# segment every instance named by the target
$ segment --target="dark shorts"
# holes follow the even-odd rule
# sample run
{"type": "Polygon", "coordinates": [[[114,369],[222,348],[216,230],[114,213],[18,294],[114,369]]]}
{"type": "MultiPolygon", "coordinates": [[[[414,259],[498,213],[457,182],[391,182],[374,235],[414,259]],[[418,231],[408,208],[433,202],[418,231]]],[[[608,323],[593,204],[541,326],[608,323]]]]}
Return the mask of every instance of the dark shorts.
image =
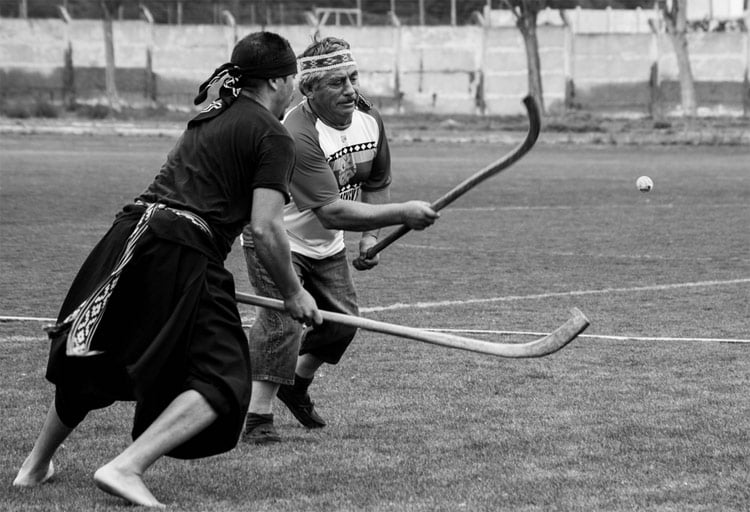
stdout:
{"type": "MultiPolygon", "coordinates": [[[[133,437],[138,437],[179,394],[190,389],[198,391],[219,415],[214,423],[168,455],[180,458],[194,458],[218,454],[232,449],[239,439],[250,398],[250,367],[247,343],[234,297],[234,280],[208,245],[201,251],[201,241],[194,238],[189,246],[157,235],[166,228],[173,234],[191,227],[166,212],[156,219],[154,229],[147,230],[137,245],[134,256],[120,278],[94,336],[91,348],[103,354],[85,357],[70,357],[65,352],[67,330],[53,334],[46,378],[56,384],[56,406],[62,422],[72,427],[82,420],[88,411],[106,406],[118,400],[136,401],[133,437]]],[[[60,321],[74,310],[111,271],[140,214],[136,211],[119,217],[82,266],[68,293],[59,316],[60,321]]]]}
{"type": "MultiPolygon", "coordinates": [[[[281,384],[292,384],[294,380],[294,371],[298,354],[311,354],[330,364],[337,364],[356,334],[356,328],[328,322],[302,332],[301,324],[286,313],[264,308],[257,308],[257,317],[250,331],[249,338],[253,377],[257,380],[269,381],[281,384]]],[[[292,253],[293,266],[304,288],[312,295],[320,309],[351,315],[358,315],[357,297],[344,250],[336,255],[319,260],[292,253]]],[[[244,250],[251,284],[256,294],[280,299],[281,296],[272,279],[259,261],[253,248],[246,246],[244,250]]]]}

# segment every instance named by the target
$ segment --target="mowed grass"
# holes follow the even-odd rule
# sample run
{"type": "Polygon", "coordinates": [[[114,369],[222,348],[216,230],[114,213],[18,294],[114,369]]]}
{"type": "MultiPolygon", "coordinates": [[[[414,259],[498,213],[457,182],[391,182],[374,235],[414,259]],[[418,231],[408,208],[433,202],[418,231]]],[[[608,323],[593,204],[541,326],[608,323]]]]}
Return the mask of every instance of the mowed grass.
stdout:
{"type": "MultiPolygon", "coordinates": [[[[278,404],[276,422],[285,442],[271,447],[240,446],[225,455],[194,461],[160,460],[146,476],[147,485],[173,510],[361,511],[632,510],[747,510],[750,506],[750,344],[699,341],[695,338],[750,339],[750,234],[750,148],[571,146],[545,145],[543,141],[522,161],[454,203],[430,230],[408,234],[382,253],[380,267],[354,275],[366,317],[425,328],[547,332],[566,320],[569,307],[580,307],[593,322],[585,335],[632,336],[630,340],[581,337],[559,353],[535,361],[500,359],[362,331],[340,365],[323,369],[311,390],[329,427],[307,432],[278,404]],[[655,180],[655,191],[644,195],[635,189],[635,179],[645,173],[655,180]]],[[[1,316],[54,317],[75,271],[120,207],[146,186],[174,141],[170,138],[6,136],[0,141],[1,316]]],[[[92,413],[55,457],[59,473],[53,484],[22,491],[9,486],[40,428],[54,389],[44,379],[47,346],[40,322],[0,322],[0,393],[2,397],[0,510],[121,510],[125,503],[96,490],[90,475],[129,443],[132,403],[92,413]]],[[[411,145],[393,144],[394,200],[419,198],[431,201],[511,148],[503,146],[423,143],[411,145]]],[[[228,257],[240,291],[250,291],[239,250],[228,257]]],[[[532,336],[495,334],[467,334],[495,341],[529,341],[532,336]]],[[[250,322],[254,310],[242,306],[243,313],[250,322]]]]}

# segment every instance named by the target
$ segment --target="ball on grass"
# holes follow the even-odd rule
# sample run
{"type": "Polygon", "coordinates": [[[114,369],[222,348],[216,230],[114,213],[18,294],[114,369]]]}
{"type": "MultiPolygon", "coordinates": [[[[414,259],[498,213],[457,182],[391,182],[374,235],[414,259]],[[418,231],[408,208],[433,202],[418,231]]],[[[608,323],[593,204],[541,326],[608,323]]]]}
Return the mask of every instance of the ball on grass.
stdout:
{"type": "Polygon", "coordinates": [[[651,178],[647,176],[642,176],[637,179],[636,184],[637,188],[642,192],[650,192],[653,188],[654,184],[651,178]]]}

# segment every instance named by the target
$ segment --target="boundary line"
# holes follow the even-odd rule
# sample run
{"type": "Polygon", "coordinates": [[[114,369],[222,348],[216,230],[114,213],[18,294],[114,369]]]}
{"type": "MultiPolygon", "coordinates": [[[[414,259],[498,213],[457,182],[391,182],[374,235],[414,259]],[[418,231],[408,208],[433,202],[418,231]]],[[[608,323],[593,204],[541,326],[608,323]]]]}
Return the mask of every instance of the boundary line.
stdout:
{"type": "MultiPolygon", "coordinates": [[[[579,338],[605,339],[607,340],[628,341],[632,340],[639,341],[684,341],[707,342],[730,343],[750,343],[750,339],[720,338],[690,337],[658,337],[627,335],[610,335],[588,334],[579,334],[579,338]]],[[[466,329],[450,329],[428,328],[421,328],[426,331],[454,333],[489,334],[512,335],[545,336],[550,333],[544,332],[522,331],[496,330],[466,329]]]]}
{"type": "MultiPolygon", "coordinates": [[[[750,343],[750,339],[718,338],[692,337],[657,337],[626,335],[609,335],[587,334],[579,334],[578,338],[585,338],[624,341],[641,341],[708,342],[718,343],[741,344],[750,343]]],[[[464,329],[422,328],[422,330],[435,332],[456,333],[483,334],[506,335],[545,336],[550,333],[545,332],[500,330],[464,329]]],[[[51,319],[28,317],[0,316],[0,322],[19,321],[46,321],[51,319]]],[[[42,336],[40,338],[25,336],[20,336],[16,341],[37,341],[41,338],[47,339],[42,336]]],[[[243,328],[248,328],[252,325],[243,323],[243,328]]]]}
{"type": "Polygon", "coordinates": [[[580,296],[615,293],[651,291],[714,286],[750,283],[750,277],[730,280],[718,281],[719,280],[682,283],[616,288],[609,288],[563,292],[553,292],[525,295],[517,295],[494,297],[479,299],[472,299],[448,301],[405,303],[397,303],[385,306],[379,306],[359,309],[367,313],[411,308],[424,309],[438,307],[499,302],[508,302],[522,300],[580,296]]]}
{"type": "MultiPolygon", "coordinates": [[[[672,209],[676,207],[687,206],[694,206],[688,205],[671,203],[661,204],[652,204],[646,205],[633,203],[631,204],[597,205],[576,206],[564,205],[517,205],[495,206],[455,207],[447,206],[445,210],[468,212],[492,212],[515,211],[542,211],[549,210],[553,211],[568,210],[580,210],[584,208],[588,210],[641,208],[646,207],[664,209],[672,209]]],[[[736,208],[747,208],[750,206],[746,203],[729,203],[725,204],[704,204],[694,205],[698,207],[717,209],[736,208]]]]}
{"type": "MultiPolygon", "coordinates": [[[[499,297],[480,299],[472,299],[457,301],[419,302],[411,304],[403,303],[398,303],[386,306],[360,308],[361,312],[375,312],[414,308],[423,309],[446,306],[522,300],[615,293],[677,289],[750,283],[750,278],[719,281],[718,280],[634,287],[610,288],[564,292],[553,292],[538,294],[499,297]]],[[[750,343],[750,339],[712,338],[694,337],[661,337],[610,335],[580,334],[580,338],[590,338],[616,340],[657,341],[684,341],[734,343],[750,343]]],[[[544,332],[494,330],[456,329],[422,328],[426,331],[486,334],[543,336],[549,334],[544,332]]],[[[0,316],[0,322],[26,321],[55,322],[57,318],[47,318],[20,316],[0,316]]]]}
{"type": "Polygon", "coordinates": [[[0,316],[0,323],[4,322],[23,321],[29,321],[50,322],[56,322],[56,318],[31,317],[21,316],[0,316]]]}

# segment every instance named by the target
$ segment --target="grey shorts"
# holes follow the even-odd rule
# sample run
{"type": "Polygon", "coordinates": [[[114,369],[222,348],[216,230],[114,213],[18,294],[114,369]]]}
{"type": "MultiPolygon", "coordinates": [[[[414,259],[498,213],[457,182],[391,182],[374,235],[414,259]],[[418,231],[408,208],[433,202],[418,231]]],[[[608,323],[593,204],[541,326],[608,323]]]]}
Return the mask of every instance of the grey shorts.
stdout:
{"type": "MultiPolygon", "coordinates": [[[[263,308],[257,308],[257,317],[249,332],[249,341],[252,376],[253,380],[289,384],[293,384],[297,355],[309,353],[330,364],[337,364],[356,334],[356,328],[328,322],[303,331],[302,325],[285,313],[263,308]]],[[[319,260],[292,253],[293,267],[303,286],[313,297],[320,309],[351,315],[359,315],[356,295],[345,250],[333,256],[319,260]]],[[[245,246],[244,251],[250,282],[256,294],[278,299],[282,298],[272,279],[260,262],[253,248],[245,246]]]]}

